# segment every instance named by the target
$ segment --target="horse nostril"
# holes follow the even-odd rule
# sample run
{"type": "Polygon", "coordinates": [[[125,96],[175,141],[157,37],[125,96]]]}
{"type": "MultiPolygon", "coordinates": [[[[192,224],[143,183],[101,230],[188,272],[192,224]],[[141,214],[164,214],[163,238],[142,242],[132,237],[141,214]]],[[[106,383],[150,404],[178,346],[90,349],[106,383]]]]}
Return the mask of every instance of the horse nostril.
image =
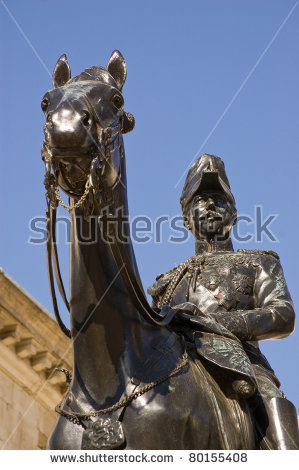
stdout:
{"type": "Polygon", "coordinates": [[[52,114],[50,113],[48,113],[46,119],[46,123],[49,125],[53,125],[52,116],[52,114]]]}
{"type": "Polygon", "coordinates": [[[85,110],[86,111],[83,111],[82,115],[81,120],[84,126],[88,126],[90,123],[90,116],[89,112],[85,110]]]}

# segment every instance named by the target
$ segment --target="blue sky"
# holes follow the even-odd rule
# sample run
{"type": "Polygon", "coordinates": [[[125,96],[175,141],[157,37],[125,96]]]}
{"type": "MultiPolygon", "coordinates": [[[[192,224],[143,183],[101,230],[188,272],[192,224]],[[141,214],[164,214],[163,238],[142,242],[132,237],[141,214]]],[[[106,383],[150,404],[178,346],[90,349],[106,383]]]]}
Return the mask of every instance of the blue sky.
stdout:
{"type": "MultiPolygon", "coordinates": [[[[179,199],[184,181],[184,173],[197,156],[205,152],[218,155],[223,158],[240,215],[253,218],[257,206],[261,207],[263,222],[271,215],[277,215],[269,227],[276,238],[276,243],[263,235],[261,242],[256,237],[253,223],[240,225],[241,236],[249,232],[251,239],[248,243],[235,242],[235,249],[270,249],[279,253],[289,288],[298,312],[299,306],[298,279],[298,158],[299,8],[296,0],[219,0],[153,1],[31,0],[0,2],[1,41],[0,137],[1,161],[1,198],[0,265],[16,281],[52,313],[52,308],[47,279],[45,245],[29,243],[31,218],[45,216],[45,203],[43,182],[44,168],[40,155],[43,136],[44,117],[39,105],[43,95],[51,86],[51,74],[59,55],[67,53],[73,76],[92,65],[106,65],[112,51],[119,48],[127,61],[128,75],[123,91],[126,110],[134,114],[136,122],[134,131],[125,136],[130,212],[132,218],[143,214],[154,220],[161,215],[172,217],[180,214],[179,199]]],[[[175,244],[168,241],[171,228],[165,223],[162,227],[162,242],[135,243],[135,249],[142,280],[145,288],[153,282],[157,274],[164,272],[193,255],[193,242],[175,244]]],[[[261,347],[281,381],[283,390],[299,409],[297,364],[299,331],[284,340],[262,342],[261,347]]],[[[66,285],[68,277],[68,248],[62,235],[59,248],[66,285]]],[[[62,209],[59,215],[68,216],[62,209]]]]}

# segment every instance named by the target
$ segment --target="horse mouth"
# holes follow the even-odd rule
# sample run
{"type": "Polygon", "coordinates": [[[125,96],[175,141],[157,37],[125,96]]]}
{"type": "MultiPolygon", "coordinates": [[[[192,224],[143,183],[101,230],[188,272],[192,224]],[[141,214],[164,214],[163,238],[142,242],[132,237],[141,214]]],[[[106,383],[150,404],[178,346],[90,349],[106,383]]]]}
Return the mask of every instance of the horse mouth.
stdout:
{"type": "Polygon", "coordinates": [[[62,190],[68,195],[71,196],[79,197],[83,194],[85,185],[88,178],[90,168],[90,164],[88,159],[83,160],[78,158],[74,157],[74,162],[70,161],[70,158],[66,163],[66,159],[60,159],[55,163],[55,167],[57,171],[57,181],[62,190]]]}

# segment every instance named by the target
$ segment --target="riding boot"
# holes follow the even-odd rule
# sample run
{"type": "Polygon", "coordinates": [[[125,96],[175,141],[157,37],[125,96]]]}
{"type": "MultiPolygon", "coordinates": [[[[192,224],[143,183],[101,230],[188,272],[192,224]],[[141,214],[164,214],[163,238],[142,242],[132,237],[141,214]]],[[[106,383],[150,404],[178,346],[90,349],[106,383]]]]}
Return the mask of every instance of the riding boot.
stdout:
{"type": "Polygon", "coordinates": [[[267,399],[263,398],[263,404],[256,409],[255,414],[258,423],[259,431],[261,435],[261,447],[273,450],[299,450],[299,439],[298,418],[296,409],[291,402],[284,398],[275,398],[267,399]]]}

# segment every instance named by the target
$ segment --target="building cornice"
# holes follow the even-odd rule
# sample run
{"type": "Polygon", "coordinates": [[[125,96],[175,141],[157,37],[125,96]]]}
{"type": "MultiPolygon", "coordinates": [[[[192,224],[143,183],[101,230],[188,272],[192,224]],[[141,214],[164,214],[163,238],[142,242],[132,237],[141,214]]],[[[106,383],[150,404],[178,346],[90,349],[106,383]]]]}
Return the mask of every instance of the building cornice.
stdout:
{"type": "Polygon", "coordinates": [[[63,373],[55,371],[56,367],[72,370],[72,352],[71,341],[61,331],[54,318],[34,299],[0,268],[0,369],[45,408],[52,412],[61,399],[65,389],[65,378],[63,373]]]}

